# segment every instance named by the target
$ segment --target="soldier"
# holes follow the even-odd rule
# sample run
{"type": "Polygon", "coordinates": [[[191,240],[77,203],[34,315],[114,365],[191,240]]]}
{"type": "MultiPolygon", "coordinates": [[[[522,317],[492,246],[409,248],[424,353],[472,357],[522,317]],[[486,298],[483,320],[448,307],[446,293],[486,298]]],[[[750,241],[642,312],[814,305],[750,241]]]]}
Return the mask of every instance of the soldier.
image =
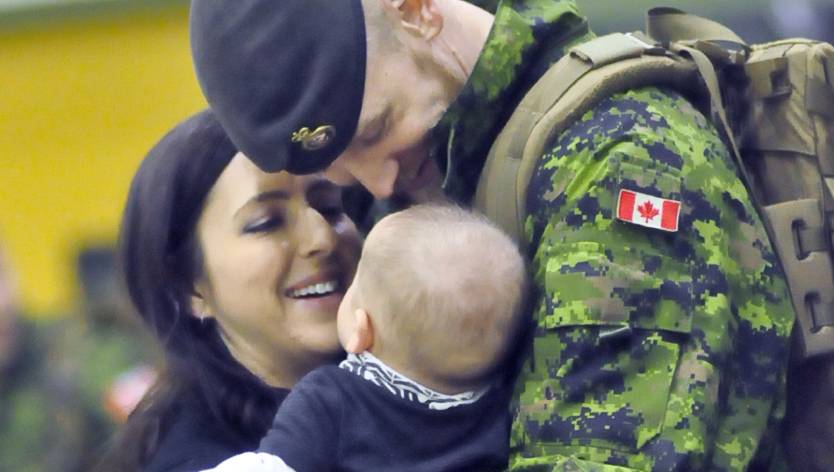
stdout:
{"type": "Polygon", "coordinates": [[[83,457],[75,442],[83,433],[75,411],[67,401],[67,385],[62,382],[50,367],[49,349],[55,336],[51,324],[30,321],[21,315],[15,278],[7,261],[0,252],[0,406],[0,470],[31,471],[71,471],[82,470],[83,457]]]}
{"type": "MultiPolygon", "coordinates": [[[[775,441],[783,413],[788,340],[794,317],[784,279],[758,215],[727,149],[709,120],[679,93],[649,86],[608,97],[556,137],[541,156],[528,185],[525,238],[537,293],[533,308],[537,324],[529,358],[516,384],[517,407],[512,436],[512,470],[741,470],[780,465],[781,453],[775,441]],[[633,211],[620,221],[616,207],[630,204],[633,211]],[[639,189],[626,200],[621,189],[639,189]]],[[[191,5],[191,41],[198,77],[208,100],[239,149],[265,170],[304,173],[323,170],[329,179],[344,184],[358,181],[379,199],[403,192],[418,200],[430,198],[440,186],[448,197],[470,204],[489,149],[522,98],[543,73],[571,47],[594,37],[572,1],[522,0],[500,2],[492,14],[462,0],[256,0],[242,1],[196,0],[191,5]]]]}
{"type": "MultiPolygon", "coordinates": [[[[137,342],[143,338],[135,333],[119,333],[111,320],[109,326],[101,319],[91,327],[84,325],[74,318],[56,321],[29,320],[21,314],[15,280],[10,266],[0,253],[0,406],[0,470],[60,472],[89,471],[97,461],[103,444],[114,428],[117,418],[111,418],[105,408],[114,416],[128,414],[119,407],[132,408],[132,404],[124,406],[125,388],[133,385],[115,384],[114,379],[142,356],[137,342]],[[118,388],[108,393],[107,388],[112,382],[118,388]]],[[[126,371],[125,380],[142,380],[145,370],[126,371]]]]}

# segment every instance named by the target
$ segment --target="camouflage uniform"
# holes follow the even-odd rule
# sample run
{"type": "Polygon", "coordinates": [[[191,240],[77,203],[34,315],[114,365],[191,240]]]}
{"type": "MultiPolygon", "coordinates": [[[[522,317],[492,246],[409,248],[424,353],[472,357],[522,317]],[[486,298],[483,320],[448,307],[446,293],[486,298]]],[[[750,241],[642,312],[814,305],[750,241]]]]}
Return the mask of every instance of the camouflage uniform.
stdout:
{"type": "MultiPolygon", "coordinates": [[[[774,440],[784,411],[784,385],[790,333],[794,317],[785,282],[760,221],[733,162],[711,123],[681,96],[671,91],[648,88],[611,96],[558,137],[542,157],[530,183],[527,205],[526,235],[537,296],[533,309],[537,325],[530,357],[516,386],[517,409],[513,429],[513,470],[742,470],[781,465],[781,453],[774,440]],[[614,220],[619,189],[623,188],[683,202],[678,233],[666,233],[614,220]]],[[[470,202],[488,149],[521,98],[543,72],[571,46],[592,36],[573,2],[546,0],[503,1],[496,13],[495,25],[469,82],[438,128],[438,159],[446,164],[445,190],[462,202],[470,202]]]]}

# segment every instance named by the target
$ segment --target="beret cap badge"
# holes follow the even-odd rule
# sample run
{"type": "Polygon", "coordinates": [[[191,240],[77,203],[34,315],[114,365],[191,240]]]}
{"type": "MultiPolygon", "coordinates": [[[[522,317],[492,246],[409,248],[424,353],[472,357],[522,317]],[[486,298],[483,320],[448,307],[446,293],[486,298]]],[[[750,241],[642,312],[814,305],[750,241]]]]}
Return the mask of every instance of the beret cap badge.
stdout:
{"type": "Polygon", "coordinates": [[[294,143],[301,143],[302,148],[308,151],[316,151],[325,148],[332,140],[336,136],[336,131],[334,127],[330,125],[322,125],[313,130],[307,127],[303,127],[292,134],[291,141],[294,143]]]}

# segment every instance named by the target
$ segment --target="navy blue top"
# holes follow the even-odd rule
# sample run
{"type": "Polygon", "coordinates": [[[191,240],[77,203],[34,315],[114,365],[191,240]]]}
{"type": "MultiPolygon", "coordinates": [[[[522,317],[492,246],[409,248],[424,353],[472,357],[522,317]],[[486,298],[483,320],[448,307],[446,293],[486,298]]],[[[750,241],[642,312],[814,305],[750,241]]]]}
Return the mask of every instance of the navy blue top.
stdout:
{"type": "MultiPolygon", "coordinates": [[[[244,432],[232,427],[221,421],[212,413],[204,397],[194,389],[185,392],[175,403],[175,412],[170,425],[163,434],[160,444],[149,464],[143,470],[147,472],[191,472],[212,468],[230,457],[255,449],[266,431],[259,431],[244,432]]],[[[279,389],[272,389],[277,406],[287,394],[289,390],[279,389]]]]}
{"type": "Polygon", "coordinates": [[[298,472],[353,471],[365,472],[403,470],[420,472],[505,470],[508,462],[510,417],[508,406],[509,396],[494,388],[474,403],[456,406],[445,410],[433,410],[420,403],[404,399],[357,375],[334,366],[324,366],[311,372],[296,385],[280,407],[271,429],[261,442],[259,451],[277,455],[298,472]]]}

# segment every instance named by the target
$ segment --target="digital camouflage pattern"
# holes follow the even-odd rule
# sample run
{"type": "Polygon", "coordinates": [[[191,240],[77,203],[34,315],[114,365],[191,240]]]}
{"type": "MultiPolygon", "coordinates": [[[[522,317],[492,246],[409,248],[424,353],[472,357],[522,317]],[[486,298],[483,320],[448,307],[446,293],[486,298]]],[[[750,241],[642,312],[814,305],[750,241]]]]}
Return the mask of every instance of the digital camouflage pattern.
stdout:
{"type": "Polygon", "coordinates": [[[753,460],[769,462],[775,449],[773,430],[783,415],[783,394],[788,342],[793,316],[786,286],[762,226],[728,152],[707,120],[679,95],[654,89],[643,89],[609,98],[564,133],[542,160],[530,183],[527,236],[535,249],[532,268],[542,296],[535,309],[539,330],[535,339],[531,369],[526,369],[519,384],[520,408],[513,435],[525,456],[557,458],[566,455],[643,470],[744,470],[753,460]],[[682,209],[679,232],[668,234],[614,220],[618,191],[623,188],[681,201],[682,209]]]}
{"type": "MultiPolygon", "coordinates": [[[[776,436],[784,408],[784,386],[789,337],[794,317],[785,282],[759,218],[725,146],[705,117],[675,92],[649,88],[622,93],[604,101],[561,135],[542,157],[529,186],[526,230],[537,296],[534,311],[537,326],[530,358],[516,386],[517,414],[514,422],[512,470],[742,470],[783,467],[776,436]],[[618,193],[623,188],[683,202],[678,233],[666,233],[614,220],[618,193]]],[[[468,84],[439,127],[437,157],[447,166],[446,192],[460,201],[470,202],[488,149],[526,90],[572,45],[592,37],[572,1],[503,1],[496,13],[495,27],[468,84]]]]}

